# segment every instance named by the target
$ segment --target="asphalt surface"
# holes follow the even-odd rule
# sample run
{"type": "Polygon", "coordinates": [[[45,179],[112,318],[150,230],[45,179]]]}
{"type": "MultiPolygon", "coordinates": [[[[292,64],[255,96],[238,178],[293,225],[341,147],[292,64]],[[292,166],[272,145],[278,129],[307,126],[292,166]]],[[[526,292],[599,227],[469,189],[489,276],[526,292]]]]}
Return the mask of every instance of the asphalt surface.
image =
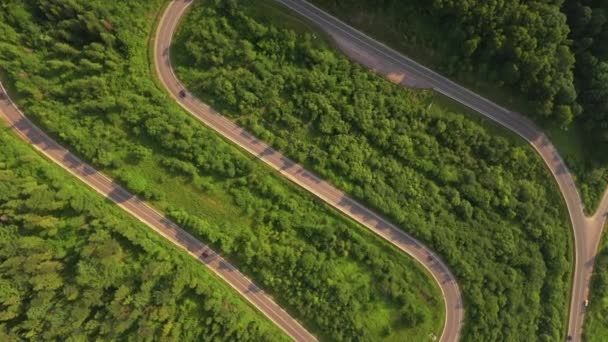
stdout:
{"type": "Polygon", "coordinates": [[[589,218],[585,216],[582,202],[571,173],[556,149],[543,132],[530,120],[518,113],[510,111],[457,84],[408,58],[303,0],[275,0],[314,23],[333,38],[340,49],[357,62],[370,68],[394,82],[406,87],[412,86],[430,88],[478,112],[514,132],[530,143],[541,156],[556,180],[567,206],[574,232],[575,246],[575,268],[573,281],[568,330],[568,334],[575,341],[581,340],[585,309],[584,303],[589,294],[589,289],[595,258],[608,211],[608,191],[606,191],[595,214],[589,218]]]}
{"type": "Polygon", "coordinates": [[[315,337],[306,331],[297,321],[292,318],[265,293],[231,264],[207,246],[169,220],[164,215],[118,185],[114,181],[84,162],[57,143],[31,122],[11,101],[1,83],[0,85],[0,116],[17,135],[49,159],[88,185],[100,194],[113,202],[196,259],[210,269],[271,320],[277,324],[284,332],[297,341],[316,341],[315,337]]]}
{"type": "Polygon", "coordinates": [[[170,60],[170,49],[172,38],[179,21],[192,1],[188,0],[176,0],[169,4],[159,24],[154,44],[154,59],[159,78],[173,98],[185,109],[194,116],[229,140],[260,159],[291,181],[312,193],[327,203],[361,224],[420,262],[431,274],[441,288],[445,302],[446,318],[441,341],[453,341],[458,339],[464,316],[464,309],[460,290],[455,278],[446,265],[436,254],[414,238],[405,233],[385,219],[349,197],[343,192],[303,168],[240,127],[188,93],[185,87],[174,74],[170,60]],[[179,95],[183,90],[186,96],[179,95]]]}

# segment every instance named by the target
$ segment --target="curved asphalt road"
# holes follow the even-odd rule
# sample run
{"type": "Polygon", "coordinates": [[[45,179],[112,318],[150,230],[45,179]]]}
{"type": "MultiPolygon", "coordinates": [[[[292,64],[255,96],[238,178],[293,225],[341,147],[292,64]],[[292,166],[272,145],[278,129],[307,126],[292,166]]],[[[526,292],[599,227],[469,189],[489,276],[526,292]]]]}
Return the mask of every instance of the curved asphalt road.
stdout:
{"type": "Polygon", "coordinates": [[[1,83],[0,86],[0,116],[16,134],[44,155],[102,195],[113,202],[196,259],[210,269],[277,325],[288,335],[298,341],[316,341],[315,337],[306,331],[297,321],[292,318],[267,295],[251,281],[226,260],[143,201],[128,192],[109,178],[81,160],[53,140],[36,126],[12,103],[1,83]]]}
{"type": "Polygon", "coordinates": [[[405,86],[428,87],[470,108],[495,121],[519,135],[533,146],[541,156],[557,181],[567,206],[573,227],[575,242],[575,263],[569,321],[568,334],[576,341],[581,340],[585,310],[584,303],[589,294],[589,287],[595,258],[608,211],[608,191],[605,192],[600,205],[593,217],[586,217],[581,199],[569,170],[556,149],[540,129],[530,120],[518,113],[512,112],[478,95],[402,55],[394,50],[353,28],[304,0],[275,0],[314,23],[331,36],[340,48],[354,60],[385,76],[390,80],[405,86]]]}
{"type": "Polygon", "coordinates": [[[189,94],[184,99],[178,94],[185,89],[173,72],[169,55],[172,38],[179,21],[192,1],[188,0],[175,0],[169,4],[159,24],[154,44],[154,59],[159,78],[168,91],[181,106],[197,118],[229,140],[260,159],[290,180],[307,190],[388,241],[417,260],[430,272],[441,288],[445,301],[446,318],[441,341],[453,341],[458,339],[464,316],[464,310],[461,294],[456,280],[444,262],[434,253],[414,238],[406,234],[388,221],[371,211],[328,183],[320,179],[266,144],[241,128],[189,94]]]}

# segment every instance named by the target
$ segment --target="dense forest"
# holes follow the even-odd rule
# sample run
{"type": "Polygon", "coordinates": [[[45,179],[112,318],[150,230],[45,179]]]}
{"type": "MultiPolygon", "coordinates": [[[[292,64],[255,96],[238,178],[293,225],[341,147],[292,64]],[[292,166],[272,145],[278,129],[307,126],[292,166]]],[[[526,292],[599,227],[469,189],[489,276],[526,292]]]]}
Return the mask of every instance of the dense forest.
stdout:
{"type": "Polygon", "coordinates": [[[443,322],[443,304],[438,287],[417,263],[382,240],[281,178],[255,158],[233,147],[182,110],[155,82],[148,56],[148,40],[165,1],[74,0],[70,1],[10,0],[0,3],[0,69],[13,97],[23,111],[68,147],[165,212],[199,238],[210,243],[265,289],[294,316],[322,338],[335,341],[420,340],[440,333],[443,322]]]}
{"type": "Polygon", "coordinates": [[[188,15],[177,34],[172,54],[178,75],[190,89],[257,135],[390,218],[406,231],[415,235],[444,257],[457,277],[465,296],[467,321],[463,339],[473,341],[518,340],[537,341],[554,341],[564,338],[572,260],[572,249],[567,216],[558,191],[542,162],[528,146],[517,140],[503,137],[461,114],[449,112],[433,101],[432,92],[405,90],[384,80],[334,52],[318,36],[306,31],[301,21],[271,2],[242,0],[225,2],[199,1],[188,15]]]}
{"type": "Polygon", "coordinates": [[[585,341],[596,342],[605,341],[608,336],[608,305],[608,237],[604,235],[596,261],[591,287],[591,296],[589,300],[588,312],[585,318],[585,323],[583,331],[585,341]]]}
{"type": "Polygon", "coordinates": [[[276,327],[253,309],[228,286],[192,258],[175,247],[74,179],[69,178],[60,168],[52,165],[2,129],[0,133],[0,293],[0,341],[36,340],[65,340],[68,336],[74,340],[191,340],[262,341],[289,340],[276,327]]]}
{"type": "Polygon", "coordinates": [[[537,119],[546,126],[562,126],[562,132],[555,129],[556,140],[570,167],[576,174],[587,206],[592,212],[608,181],[608,156],[604,151],[608,150],[608,2],[601,0],[520,1],[476,0],[459,1],[447,0],[418,0],[405,2],[397,0],[311,0],[356,26],[361,28],[446,74],[461,80],[487,96],[537,119]],[[510,93],[523,100],[512,103],[504,93],[510,93]],[[570,145],[582,146],[573,153],[570,145]],[[575,133],[563,132],[569,128],[575,133]]]}
{"type": "Polygon", "coordinates": [[[593,158],[586,167],[590,171],[578,170],[583,185],[582,194],[598,198],[608,184],[608,120],[608,2],[600,0],[566,0],[561,9],[567,14],[569,27],[571,32],[569,36],[576,59],[575,66],[575,84],[578,95],[578,101],[584,110],[579,121],[584,125],[584,130],[589,132],[585,147],[593,158]]]}

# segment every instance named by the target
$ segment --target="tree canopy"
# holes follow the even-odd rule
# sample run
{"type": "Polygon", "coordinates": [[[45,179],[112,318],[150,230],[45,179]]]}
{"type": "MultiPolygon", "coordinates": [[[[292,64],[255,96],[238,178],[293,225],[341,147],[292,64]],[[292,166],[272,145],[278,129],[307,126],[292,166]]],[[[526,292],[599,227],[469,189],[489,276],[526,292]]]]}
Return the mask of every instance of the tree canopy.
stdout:
{"type": "Polygon", "coordinates": [[[288,340],[275,326],[254,310],[228,286],[193,259],[129,216],[35,153],[3,129],[0,133],[0,270],[0,340],[64,340],[68,338],[86,340],[129,340],[133,339],[178,340],[265,341],[288,340]]]}
{"type": "MultiPolygon", "coordinates": [[[[337,53],[282,9],[267,1],[234,1],[229,9],[224,2],[202,1],[194,5],[177,34],[172,54],[179,78],[201,97],[266,141],[386,216],[442,255],[456,275],[464,293],[467,319],[463,339],[478,341],[519,339],[553,341],[564,337],[572,259],[570,233],[566,212],[557,189],[540,158],[524,143],[501,136],[461,114],[448,111],[429,91],[406,90],[380,78],[337,53]]],[[[406,321],[416,322],[415,316],[407,315],[406,321]]]]}
{"type": "MultiPolygon", "coordinates": [[[[0,4],[0,30],[9,33],[0,36],[0,67],[15,101],[26,114],[73,151],[166,213],[201,240],[212,245],[316,334],[326,339],[372,341],[384,338],[399,340],[418,340],[441,332],[443,307],[439,289],[428,273],[411,258],[280,177],[260,162],[231,145],[180,108],[156,83],[148,61],[148,38],[154,31],[155,18],[163,8],[164,1],[76,0],[72,1],[10,0],[0,4]]],[[[216,88],[229,96],[236,89],[225,81],[216,88]]],[[[222,59],[223,37],[218,34],[216,59],[222,59]]],[[[283,43],[268,41],[267,48],[276,50],[283,43]]]]}
{"type": "Polygon", "coordinates": [[[604,234],[596,259],[594,267],[594,273],[591,284],[591,294],[589,300],[589,304],[585,318],[583,333],[586,341],[597,342],[605,340],[608,336],[608,322],[606,318],[608,315],[608,238],[604,234]]]}
{"type": "Polygon", "coordinates": [[[608,2],[600,0],[521,1],[483,0],[453,1],[449,0],[382,1],[361,0],[311,0],[332,13],[449,76],[455,78],[502,105],[530,116],[549,129],[563,156],[576,176],[586,206],[593,210],[608,182],[608,157],[604,152],[608,147],[608,93],[607,88],[608,2]]]}

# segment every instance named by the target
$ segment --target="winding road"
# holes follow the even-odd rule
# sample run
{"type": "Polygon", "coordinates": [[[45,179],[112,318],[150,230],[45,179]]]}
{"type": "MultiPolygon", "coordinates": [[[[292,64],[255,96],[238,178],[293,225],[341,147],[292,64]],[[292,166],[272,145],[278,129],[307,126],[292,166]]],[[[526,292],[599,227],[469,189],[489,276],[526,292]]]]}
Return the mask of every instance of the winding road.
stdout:
{"type": "Polygon", "coordinates": [[[608,191],[606,191],[594,215],[590,217],[585,216],[582,201],[570,172],[557,150],[543,132],[530,120],[518,113],[510,111],[467,89],[404,56],[398,52],[346,24],[306,1],[300,0],[274,0],[312,22],[332,37],[340,49],[357,62],[370,68],[392,81],[407,87],[413,86],[430,88],[476,111],[507,128],[525,139],[541,156],[556,180],[567,206],[574,232],[575,246],[575,263],[569,319],[568,334],[575,341],[582,340],[582,330],[585,312],[585,301],[588,297],[595,258],[608,211],[608,191]]]}
{"type": "MultiPolygon", "coordinates": [[[[274,0],[315,24],[329,35],[350,58],[395,82],[405,87],[421,87],[430,88],[474,110],[514,132],[528,142],[540,155],[556,180],[566,203],[574,233],[575,261],[568,329],[568,335],[575,341],[581,339],[585,310],[585,301],[588,297],[595,258],[608,211],[608,191],[606,191],[595,214],[589,218],[585,215],[582,201],[570,172],[557,150],[544,133],[532,121],[520,114],[506,109],[423,66],[359,31],[304,0],[274,0]]],[[[172,36],[180,19],[192,0],[180,0],[170,4],[159,26],[156,39],[154,56],[159,76],[167,89],[181,106],[225,137],[261,159],[288,178],[375,232],[415,258],[429,270],[442,289],[446,305],[446,319],[442,337],[445,342],[458,340],[464,317],[462,298],[454,277],[444,263],[428,249],[390,223],[353,200],[337,189],[316,177],[216,112],[208,106],[189,95],[182,99],[178,93],[185,89],[173,72],[169,55],[172,36]]]]}
{"type": "Polygon", "coordinates": [[[441,341],[454,341],[458,339],[464,318],[464,308],[461,293],[455,278],[445,263],[432,251],[417,240],[388,221],[351,198],[341,191],[316,176],[254,136],[190,94],[173,72],[170,56],[170,49],[173,36],[181,18],[192,3],[192,0],[175,0],[170,3],[159,23],[154,43],[154,59],[158,76],[169,93],[185,110],[230,141],[257,157],[291,181],[305,189],[386,240],[418,261],[428,270],[443,291],[446,315],[441,341]],[[185,96],[179,95],[183,90],[185,96]]]}
{"type": "MultiPolygon", "coordinates": [[[[532,145],[542,157],[558,184],[567,206],[573,228],[575,241],[575,262],[568,330],[568,334],[576,341],[581,339],[585,308],[584,303],[589,294],[589,288],[595,258],[608,211],[608,190],[604,195],[596,213],[590,217],[585,216],[581,199],[567,166],[545,134],[531,121],[520,114],[508,110],[468,90],[411,60],[392,49],[369,37],[303,0],[275,0],[317,25],[331,36],[339,47],[351,58],[393,81],[406,87],[417,86],[428,87],[473,109],[516,133],[532,145]]],[[[440,286],[445,302],[446,319],[441,337],[441,341],[458,341],[463,323],[464,309],[461,293],[455,278],[441,258],[414,238],[345,194],[273,149],[188,93],[173,72],[170,60],[170,49],[173,35],[179,22],[193,0],[175,0],[170,2],[159,23],[154,42],[154,61],[159,78],[172,97],[187,111],[229,140],[260,159],[284,176],[374,232],[414,258],[427,269],[440,286]],[[186,91],[186,97],[180,96],[181,91],[186,91]]],[[[296,341],[316,341],[315,337],[280,307],[265,293],[227,261],[144,202],[130,193],[58,144],[33,124],[12,102],[0,83],[0,116],[22,139],[31,144],[40,152],[79,179],[204,264],[230,285],[296,341]]]]}
{"type": "Polygon", "coordinates": [[[297,341],[316,341],[316,338],[286,312],[258,287],[226,260],[143,201],[132,194],[61,146],[30,121],[14,104],[8,96],[2,84],[0,84],[0,116],[18,136],[31,145],[50,160],[57,164],[100,194],[115,203],[130,214],[178,247],[184,250],[198,261],[210,269],[271,320],[289,336],[297,341]]]}

